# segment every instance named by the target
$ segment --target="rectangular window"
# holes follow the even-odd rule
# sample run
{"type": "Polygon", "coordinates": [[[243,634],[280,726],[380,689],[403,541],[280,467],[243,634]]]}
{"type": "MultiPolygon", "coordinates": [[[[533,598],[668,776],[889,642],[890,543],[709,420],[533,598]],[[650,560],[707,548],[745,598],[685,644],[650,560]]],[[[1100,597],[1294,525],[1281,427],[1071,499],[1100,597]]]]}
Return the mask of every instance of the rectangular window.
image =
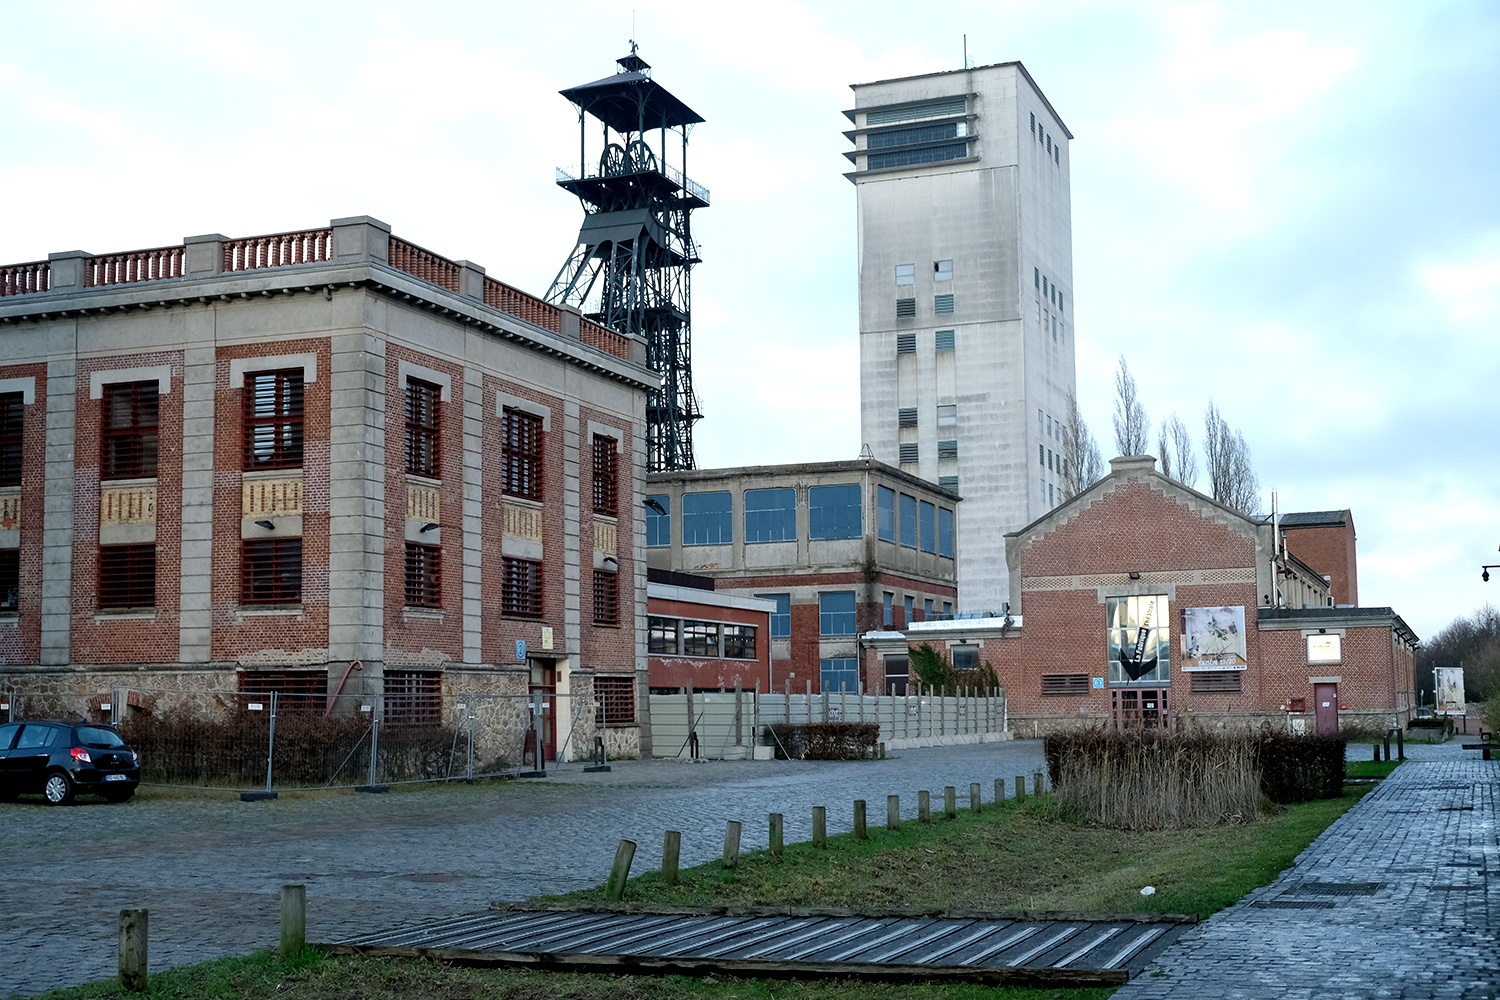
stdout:
{"type": "Polygon", "coordinates": [[[667,495],[655,495],[645,498],[646,515],[645,513],[647,543],[648,547],[666,547],[671,545],[671,497],[667,495]]]}
{"type": "Polygon", "coordinates": [[[439,449],[439,412],[441,389],[437,385],[409,377],[406,388],[406,473],[434,478],[440,478],[439,449]]]}
{"type": "Polygon", "coordinates": [[[502,612],[507,615],[526,617],[541,617],[543,610],[543,579],[542,564],[537,561],[506,557],[502,559],[502,612]]]}
{"type": "Polygon", "coordinates": [[[652,654],[667,655],[677,655],[679,650],[680,623],[678,619],[661,617],[649,617],[648,622],[648,652],[652,654]]]}
{"type": "Polygon", "coordinates": [[[277,696],[276,710],[278,714],[310,716],[323,714],[328,707],[327,670],[283,670],[260,671],[240,671],[237,690],[243,695],[249,695],[244,702],[269,700],[269,695],[274,692],[277,696]]]}
{"type": "Polygon", "coordinates": [[[1046,450],[1044,445],[1039,443],[1038,448],[1039,465],[1045,468],[1046,466],[1046,450]]]}
{"type": "MultiPolygon", "coordinates": [[[[914,354],[916,351],[916,337],[915,333],[898,333],[896,341],[898,355],[909,354],[914,354]]],[[[914,304],[913,311],[912,315],[914,315],[914,304]]]]}
{"type": "Polygon", "coordinates": [[[246,374],[244,388],[244,470],[294,468],[303,465],[303,436],[304,402],[303,369],[297,368],[284,370],[246,374]]]}
{"type": "Polygon", "coordinates": [[[953,512],[949,509],[939,507],[938,512],[938,555],[949,558],[954,558],[954,549],[953,512]]]}
{"type": "Polygon", "coordinates": [[[934,297],[934,313],[937,315],[950,315],[954,313],[954,294],[941,294],[934,297]]]}
{"type": "Polygon", "coordinates": [[[1054,494],[1054,486],[1050,482],[1047,486],[1047,496],[1049,505],[1055,505],[1054,494]]]}
{"type": "Polygon", "coordinates": [[[913,285],[915,278],[915,264],[903,264],[895,266],[895,282],[897,286],[909,285],[913,285]]]}
{"type": "Polygon", "coordinates": [[[1034,268],[1034,284],[1036,288],[1040,289],[1041,285],[1041,277],[1039,268],[1034,268]]]}
{"type": "Polygon", "coordinates": [[[1051,472],[1054,468],[1054,454],[1052,450],[1048,448],[1047,453],[1047,467],[1051,472]]]}
{"type": "Polygon", "coordinates": [[[1041,678],[1042,683],[1041,692],[1042,696],[1074,696],[1085,695],[1090,691],[1088,674],[1077,674],[1044,674],[1041,678]]]}
{"type": "Polygon", "coordinates": [[[727,659],[753,660],[756,656],[756,630],[754,626],[745,625],[725,624],[722,628],[722,656],[727,659]]]}
{"type": "Polygon", "coordinates": [[[103,388],[103,412],[101,478],[108,479],[153,477],[157,474],[159,410],[159,382],[153,381],[108,385],[103,388]]]}
{"type": "Polygon", "coordinates": [[[920,547],[922,551],[931,552],[936,552],[935,504],[925,501],[920,501],[920,524],[921,542],[920,547]]]}
{"type": "Polygon", "coordinates": [[[916,407],[898,408],[898,427],[905,428],[918,426],[918,411],[916,407]]]}
{"type": "Polygon", "coordinates": [[[900,463],[915,463],[919,461],[919,445],[916,443],[903,443],[898,445],[898,459],[900,463]]]}
{"type": "Polygon", "coordinates": [[[888,628],[892,626],[893,622],[893,608],[894,594],[890,592],[883,592],[883,604],[882,623],[884,627],[888,628]]]}
{"type": "Polygon", "coordinates": [[[907,691],[909,675],[909,656],[886,656],[884,660],[885,694],[892,695],[905,695],[907,691]]]}
{"type": "Polygon", "coordinates": [[[958,442],[955,440],[938,441],[938,461],[956,461],[958,457],[958,442]]]}
{"type": "Polygon", "coordinates": [[[1170,624],[1168,600],[1164,595],[1139,596],[1106,598],[1106,631],[1109,683],[1113,685],[1144,684],[1161,684],[1170,682],[1170,624]]]}
{"type": "Polygon", "coordinates": [[[596,674],[594,679],[595,697],[600,706],[600,721],[605,725],[632,723],[636,722],[635,697],[635,678],[630,675],[614,675],[596,674]]]}
{"type": "Polygon", "coordinates": [[[775,602],[777,610],[770,615],[770,633],[772,639],[784,639],[790,637],[790,594],[756,594],[756,598],[775,602]]]}
{"type": "Polygon", "coordinates": [[[242,541],[242,587],[241,600],[243,604],[295,604],[301,602],[302,570],[302,538],[273,538],[242,541]]]}
{"type": "Polygon", "coordinates": [[[593,438],[593,513],[614,517],[618,515],[618,452],[616,439],[596,434],[593,438]]]}
{"type": "Polygon", "coordinates": [[[895,492],[891,488],[883,486],[877,486],[877,537],[882,540],[889,541],[895,541],[895,492]]]}
{"type": "Polygon", "coordinates": [[[940,260],[934,262],[934,281],[950,281],[953,277],[953,262],[950,258],[949,260],[940,260]]]}
{"type": "Polygon", "coordinates": [[[924,164],[964,158],[968,153],[967,142],[904,149],[886,153],[872,153],[867,158],[867,169],[871,170],[924,164]]]}
{"type": "Polygon", "coordinates": [[[877,132],[868,134],[866,148],[871,150],[943,141],[962,137],[967,134],[967,122],[945,122],[916,127],[877,132]]]}
{"type": "Polygon", "coordinates": [[[936,407],[937,426],[942,427],[947,427],[956,426],[957,421],[956,410],[956,405],[940,405],[936,407]]]}
{"type": "Polygon", "coordinates": [[[959,493],[959,476],[940,476],[938,480],[938,486],[955,494],[959,493]]]}
{"type": "Polygon", "coordinates": [[[933,600],[929,598],[924,600],[924,620],[931,620],[933,616],[933,600]]]}
{"type": "Polygon", "coordinates": [[[914,622],[914,597],[907,594],[904,598],[904,618],[905,622],[908,627],[914,622]]]}
{"type": "Polygon", "coordinates": [[[407,542],[405,548],[405,605],[413,607],[440,607],[441,551],[438,546],[407,542]]]}
{"type": "Polygon", "coordinates": [[[682,625],[683,634],[682,641],[683,656],[719,657],[719,631],[720,627],[717,623],[689,620],[683,620],[682,625]]]}
{"type": "Polygon", "coordinates": [[[442,674],[434,671],[417,671],[395,670],[387,668],[384,672],[384,705],[383,726],[406,727],[426,726],[435,727],[442,725],[442,674]]]}
{"type": "Polygon", "coordinates": [[[542,417],[509,407],[505,407],[502,412],[501,428],[502,446],[502,492],[507,495],[533,500],[543,499],[542,453],[542,417]]]}
{"type": "Polygon", "coordinates": [[[916,548],[917,543],[917,502],[915,498],[903,493],[900,497],[900,545],[916,548]]]}
{"type": "Polygon", "coordinates": [[[856,596],[854,591],[841,591],[819,593],[820,636],[852,636],[856,634],[856,596]]]}
{"type": "Polygon", "coordinates": [[[945,351],[955,351],[955,332],[952,330],[938,330],[935,334],[935,350],[940,352],[945,351]]]}
{"type": "Polygon", "coordinates": [[[859,686],[858,658],[828,658],[820,660],[820,691],[826,693],[838,693],[842,692],[857,693],[859,686]]]}
{"type": "Polygon", "coordinates": [[[965,96],[961,95],[954,97],[943,97],[921,102],[887,106],[870,110],[866,114],[865,126],[871,126],[926,118],[964,114],[967,106],[965,96]]]}
{"type": "Polygon", "coordinates": [[[946,616],[951,616],[952,610],[951,602],[944,601],[942,605],[942,613],[946,616]]]}
{"type": "Polygon", "coordinates": [[[793,487],[756,490],[746,490],[744,494],[745,543],[762,543],[788,541],[795,541],[797,536],[796,509],[796,491],[793,487]]]}
{"type": "MultiPolygon", "coordinates": [[[[898,318],[905,317],[914,317],[916,314],[915,298],[900,298],[896,300],[896,314],[898,318]]],[[[898,353],[902,353],[898,348],[898,353]]]]}
{"type": "Polygon", "coordinates": [[[0,549],[0,612],[17,612],[19,608],[19,580],[20,572],[19,549],[0,549]]]}
{"type": "Polygon", "coordinates": [[[22,461],[24,413],[23,393],[16,392],[0,394],[0,486],[16,486],[22,483],[22,461]]]}
{"type": "Polygon", "coordinates": [[[618,573],[596,570],[593,574],[593,623],[603,625],[617,625],[619,621],[618,600],[618,573]]]}
{"type": "Polygon", "coordinates": [[[686,493],[682,495],[682,545],[708,545],[733,544],[732,517],[732,494],[726,491],[720,492],[686,493]]]}
{"type": "Polygon", "coordinates": [[[857,538],[863,536],[862,493],[858,483],[825,486],[814,486],[809,489],[809,506],[810,538],[823,540],[857,538]]]}

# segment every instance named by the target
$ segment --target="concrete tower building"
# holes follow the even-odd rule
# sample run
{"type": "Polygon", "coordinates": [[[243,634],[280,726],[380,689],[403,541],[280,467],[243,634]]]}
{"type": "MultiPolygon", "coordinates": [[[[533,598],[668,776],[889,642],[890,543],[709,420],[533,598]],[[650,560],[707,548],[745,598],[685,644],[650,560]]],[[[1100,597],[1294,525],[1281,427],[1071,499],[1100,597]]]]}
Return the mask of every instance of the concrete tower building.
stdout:
{"type": "Polygon", "coordinates": [[[964,498],[958,553],[960,611],[1001,611],[1009,596],[1004,537],[1064,501],[1063,426],[1075,386],[1069,142],[1072,135],[1021,63],[1009,63],[854,85],[849,178],[857,187],[862,437],[876,459],[952,489],[964,498]]]}

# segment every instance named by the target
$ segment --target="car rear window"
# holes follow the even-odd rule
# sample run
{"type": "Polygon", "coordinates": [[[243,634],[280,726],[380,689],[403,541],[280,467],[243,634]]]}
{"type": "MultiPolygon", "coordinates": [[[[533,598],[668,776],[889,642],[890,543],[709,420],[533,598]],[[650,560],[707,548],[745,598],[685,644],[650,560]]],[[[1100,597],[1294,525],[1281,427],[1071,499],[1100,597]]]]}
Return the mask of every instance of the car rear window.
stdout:
{"type": "Polygon", "coordinates": [[[94,727],[81,727],[76,730],[76,738],[85,746],[101,748],[112,748],[124,746],[124,741],[112,730],[94,727]]]}

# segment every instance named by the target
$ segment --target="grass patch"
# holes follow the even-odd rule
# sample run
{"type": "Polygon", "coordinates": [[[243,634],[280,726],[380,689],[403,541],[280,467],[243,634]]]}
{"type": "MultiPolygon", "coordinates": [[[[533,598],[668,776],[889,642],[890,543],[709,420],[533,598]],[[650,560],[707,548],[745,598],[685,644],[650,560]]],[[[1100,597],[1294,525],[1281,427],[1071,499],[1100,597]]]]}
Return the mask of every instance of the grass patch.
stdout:
{"type": "Polygon", "coordinates": [[[1103,1000],[1113,989],[1049,990],[986,987],[972,984],[887,984],[830,980],[759,980],[728,977],[634,976],[469,968],[424,961],[325,956],[312,949],[285,963],[272,951],[176,968],[150,976],[146,994],[127,993],[112,979],[42,994],[44,1000],[102,1000],[106,998],[169,997],[178,1000],[250,1000],[300,998],[323,1000],[544,1000],[682,1000],[689,997],[705,1000],[1103,1000]]]}
{"type": "MultiPolygon", "coordinates": [[[[1050,795],[1035,796],[975,815],[961,811],[955,820],[936,819],[928,825],[906,820],[899,831],[871,828],[868,840],[859,841],[850,833],[829,838],[829,850],[815,850],[810,843],[788,844],[779,860],[764,850],[741,855],[738,869],[726,872],[718,861],[681,871],[678,887],[666,886],[656,870],[637,876],[628,882],[625,900],[677,905],[771,904],[873,908],[1184,912],[1206,917],[1275,878],[1317,835],[1358,800],[1365,790],[1356,786],[1342,797],[1287,806],[1272,816],[1236,825],[1187,830],[1122,832],[1073,822],[1050,795]],[[1154,886],[1154,895],[1141,896],[1141,888],[1154,886]]],[[[559,901],[602,901],[602,887],[546,898],[559,901]]]]}
{"type": "Polygon", "coordinates": [[[1345,761],[1345,777],[1350,778],[1386,777],[1404,762],[1398,761],[1345,761]]]}

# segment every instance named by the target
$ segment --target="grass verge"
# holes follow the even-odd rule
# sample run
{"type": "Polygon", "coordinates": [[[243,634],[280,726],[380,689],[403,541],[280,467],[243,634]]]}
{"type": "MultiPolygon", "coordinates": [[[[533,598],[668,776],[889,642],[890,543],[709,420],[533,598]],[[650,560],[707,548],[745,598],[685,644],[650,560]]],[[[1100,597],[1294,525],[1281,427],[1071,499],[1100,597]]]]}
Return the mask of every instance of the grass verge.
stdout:
{"type": "Polygon", "coordinates": [[[1345,778],[1365,778],[1374,777],[1383,778],[1391,774],[1403,761],[1346,761],[1345,766],[1345,778]]]}

